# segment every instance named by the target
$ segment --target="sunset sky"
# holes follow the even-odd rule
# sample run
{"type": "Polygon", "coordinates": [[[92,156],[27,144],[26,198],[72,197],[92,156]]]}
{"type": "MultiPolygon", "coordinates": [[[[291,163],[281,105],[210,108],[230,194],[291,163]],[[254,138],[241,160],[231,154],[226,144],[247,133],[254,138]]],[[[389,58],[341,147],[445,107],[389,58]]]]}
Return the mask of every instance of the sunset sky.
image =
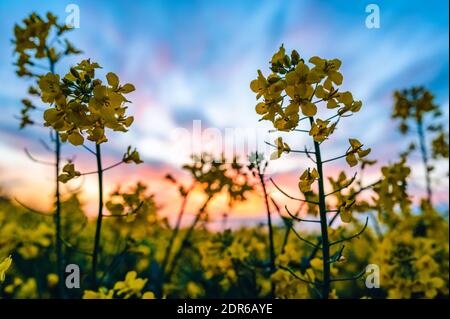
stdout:
{"type": "MultiPolygon", "coordinates": [[[[330,59],[339,57],[343,62],[344,88],[363,101],[364,109],[355,116],[342,120],[339,128],[327,145],[324,158],[340,155],[346,150],[348,137],[357,137],[372,149],[371,158],[379,158],[379,163],[367,173],[367,183],[375,179],[379,167],[395,160],[410,142],[397,132],[397,123],[390,120],[393,90],[422,84],[433,92],[448,121],[449,91],[448,1],[284,1],[61,1],[0,1],[0,61],[0,103],[2,110],[0,118],[0,188],[5,192],[41,209],[49,208],[54,185],[52,169],[30,161],[23,151],[26,147],[38,158],[51,161],[53,157],[39,144],[39,139],[48,139],[48,128],[31,127],[20,131],[17,116],[29,82],[14,75],[12,33],[13,25],[33,11],[43,14],[50,10],[64,22],[66,5],[73,3],[80,7],[80,27],[69,33],[68,38],[85,53],[65,60],[57,68],[57,72],[66,73],[69,66],[84,58],[91,58],[103,67],[99,74],[114,70],[123,82],[135,83],[136,91],[129,95],[131,102],[129,113],[135,116],[136,121],[127,134],[110,134],[110,141],[105,147],[105,165],[118,161],[129,144],[137,147],[145,163],[138,166],[123,166],[107,173],[107,194],[119,184],[131,185],[140,179],[148,184],[165,214],[173,213],[179,204],[175,188],[162,178],[169,172],[180,177],[187,185],[189,181],[179,168],[188,161],[196,136],[196,125],[203,129],[218,129],[227,148],[237,139],[247,141],[250,150],[258,148],[269,155],[269,149],[262,149],[264,140],[272,141],[279,135],[267,133],[271,124],[260,122],[254,110],[255,98],[248,85],[259,69],[268,74],[268,60],[283,42],[288,51],[295,49],[306,59],[315,55],[330,59]],[[377,3],[380,9],[381,25],[379,29],[367,29],[365,22],[367,15],[365,8],[368,3],[377,3]]],[[[296,193],[298,176],[309,162],[298,155],[288,155],[270,164],[270,174],[292,193],[296,193]]],[[[234,222],[257,221],[264,216],[263,203],[254,195],[247,203],[232,208],[230,217],[234,222]]],[[[439,162],[434,175],[437,184],[436,203],[448,208],[448,162],[439,162]]],[[[75,162],[80,171],[92,170],[96,166],[92,155],[78,148],[63,146],[64,157],[76,156],[75,162]]],[[[419,155],[414,155],[410,162],[413,172],[411,188],[416,199],[424,194],[423,173],[419,155]]],[[[93,176],[84,181],[83,198],[89,211],[95,203],[97,184],[93,176]]],[[[354,172],[342,161],[326,166],[326,174],[333,175],[345,168],[350,175],[354,172]]],[[[228,210],[225,198],[219,198],[210,209],[214,217],[228,210]]],[[[307,141],[307,136],[290,136],[291,146],[302,147],[307,141]]],[[[205,149],[220,151],[220,142],[205,140],[205,149]]],[[[285,199],[272,189],[275,198],[284,203],[285,199]]],[[[74,181],[65,188],[76,188],[80,181],[74,181]]],[[[193,201],[198,203],[200,197],[194,196],[193,201]]]]}

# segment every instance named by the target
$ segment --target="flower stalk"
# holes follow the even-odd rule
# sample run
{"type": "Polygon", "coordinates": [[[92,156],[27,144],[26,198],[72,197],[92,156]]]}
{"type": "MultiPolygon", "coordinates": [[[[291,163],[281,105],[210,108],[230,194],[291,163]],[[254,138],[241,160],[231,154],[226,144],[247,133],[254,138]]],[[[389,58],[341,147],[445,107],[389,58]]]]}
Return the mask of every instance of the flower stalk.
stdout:
{"type": "MultiPolygon", "coordinates": [[[[320,146],[318,142],[314,141],[315,156],[318,175],[318,188],[319,210],[320,221],[321,237],[322,256],[323,264],[323,273],[322,292],[321,294],[323,299],[328,299],[329,294],[330,290],[330,263],[328,262],[330,258],[330,254],[328,234],[328,226],[326,204],[325,199],[323,166],[322,163],[320,146]]],[[[313,126],[314,119],[310,116],[310,122],[313,126]]]]}
{"type": "Polygon", "coordinates": [[[362,102],[354,99],[351,92],[340,92],[339,87],[343,81],[343,77],[339,70],[342,62],[338,59],[327,60],[316,56],[309,59],[309,66],[295,49],[288,56],[283,45],[273,56],[270,63],[272,72],[267,78],[258,69],[258,77],[250,83],[251,90],[256,93],[257,100],[263,97],[262,101],[255,106],[255,111],[262,116],[261,120],[270,120],[277,131],[306,133],[313,139],[314,151],[309,151],[305,145],[305,150],[294,150],[279,136],[274,144],[266,143],[275,147],[276,151],[271,154],[271,160],[276,160],[284,153],[304,153],[314,164],[314,168],[308,168],[300,175],[298,185],[300,192],[306,195],[304,199],[292,196],[284,191],[271,180],[276,188],[288,198],[309,204],[309,209],[314,211],[318,208],[320,218],[316,220],[309,220],[295,217],[288,212],[294,220],[320,224],[320,235],[317,245],[309,240],[299,235],[293,227],[291,223],[287,223],[298,239],[313,247],[314,255],[321,250],[321,266],[307,265],[309,267],[322,269],[322,279],[312,281],[322,289],[318,294],[321,298],[328,299],[331,293],[330,284],[333,280],[331,276],[331,263],[335,262],[335,257],[330,257],[330,246],[339,242],[350,240],[360,235],[365,228],[359,233],[354,236],[333,243],[329,241],[326,196],[339,194],[338,210],[333,220],[339,215],[344,223],[352,222],[352,214],[355,201],[340,192],[352,184],[356,178],[351,179],[343,185],[338,184],[331,193],[325,193],[323,164],[345,158],[348,164],[352,167],[364,162],[364,158],[370,153],[370,149],[363,149],[363,144],[353,137],[348,140],[350,145],[344,155],[322,160],[321,146],[333,133],[341,118],[358,112],[361,108],[362,102]],[[336,114],[323,121],[317,114],[320,107],[330,109],[337,109],[336,114]],[[307,194],[313,194],[312,185],[317,182],[317,199],[310,200],[307,194]],[[309,119],[310,129],[299,129],[299,123],[305,119],[309,119]],[[289,96],[289,104],[285,106],[284,101],[289,96]],[[314,96],[319,100],[313,102],[314,96]],[[333,118],[337,119],[331,122],[333,118]]]}
{"type": "Polygon", "coordinates": [[[264,180],[264,175],[262,174],[258,174],[261,186],[262,186],[265,204],[267,217],[267,221],[269,234],[269,245],[270,267],[270,271],[271,273],[275,272],[275,257],[276,259],[274,244],[274,238],[272,221],[271,217],[271,213],[268,196],[266,184],[264,180]]]}
{"type": "Polygon", "coordinates": [[[199,210],[191,224],[187,230],[185,235],[181,241],[181,243],[172,260],[171,265],[168,271],[162,275],[161,280],[161,287],[163,287],[164,282],[168,282],[171,278],[174,271],[181,257],[182,257],[184,248],[186,247],[193,234],[196,227],[201,218],[204,214],[209,204],[213,197],[214,196],[208,196],[208,197],[203,204],[199,210]]]}
{"type": "Polygon", "coordinates": [[[421,118],[417,119],[417,130],[418,132],[420,149],[425,172],[426,189],[427,193],[427,199],[431,204],[432,198],[432,193],[431,180],[429,164],[428,152],[427,152],[425,132],[423,128],[423,122],[421,118]]]}
{"type": "MultiPolygon", "coordinates": [[[[55,164],[56,180],[55,178],[56,186],[55,194],[56,204],[56,208],[54,220],[55,224],[55,244],[57,263],[58,285],[57,283],[59,297],[64,299],[63,272],[63,263],[64,265],[63,256],[63,252],[61,216],[61,199],[59,177],[60,172],[61,152],[61,142],[60,137],[57,131],[55,131],[55,136],[54,140],[55,144],[55,164]]],[[[55,61],[49,57],[50,72],[55,74],[55,61]]],[[[48,47],[46,52],[49,52],[48,47]]]]}
{"type": "Polygon", "coordinates": [[[99,193],[98,210],[95,235],[94,241],[94,245],[92,257],[92,286],[97,289],[97,273],[98,261],[101,247],[100,246],[101,236],[101,232],[103,213],[103,173],[101,153],[101,146],[97,142],[96,147],[97,174],[98,176],[98,189],[99,193]]]}
{"type": "Polygon", "coordinates": [[[166,269],[168,265],[169,261],[174,245],[176,237],[177,237],[181,227],[181,222],[185,212],[185,210],[188,200],[189,195],[193,188],[194,183],[187,192],[183,195],[183,199],[177,217],[175,225],[170,237],[169,242],[166,248],[163,259],[160,269],[160,283],[158,287],[159,291],[156,293],[161,297],[163,290],[163,285],[165,280],[166,274],[166,269]]]}

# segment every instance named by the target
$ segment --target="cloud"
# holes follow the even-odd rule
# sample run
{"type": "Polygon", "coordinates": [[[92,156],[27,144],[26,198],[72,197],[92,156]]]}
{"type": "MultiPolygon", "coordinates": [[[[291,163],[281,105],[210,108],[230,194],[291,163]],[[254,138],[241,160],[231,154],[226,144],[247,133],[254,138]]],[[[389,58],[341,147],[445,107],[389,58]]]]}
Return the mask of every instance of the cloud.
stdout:
{"type": "MultiPolygon", "coordinates": [[[[162,201],[171,203],[171,198],[158,179],[166,170],[178,172],[180,165],[189,160],[192,145],[175,137],[177,130],[183,128],[190,139],[194,120],[201,120],[203,129],[217,128],[223,136],[222,144],[209,143],[212,149],[219,151],[222,146],[232,146],[236,139],[249,141],[250,148],[258,146],[269,157],[271,150],[265,147],[264,141],[272,141],[281,134],[268,134],[269,123],[260,121],[254,110],[255,97],[248,87],[259,68],[267,75],[269,58],[283,42],[288,49],[297,49],[305,59],[317,54],[331,59],[337,57],[343,61],[344,87],[364,102],[363,111],[352,117],[343,119],[332,139],[324,143],[324,159],[342,154],[347,147],[349,137],[357,137],[373,150],[372,157],[380,159],[380,165],[393,161],[409,142],[398,134],[395,123],[390,120],[393,90],[416,84],[425,84],[434,92],[448,120],[448,2],[380,1],[382,28],[375,30],[366,29],[364,22],[366,16],[364,3],[350,4],[340,1],[237,1],[191,2],[141,1],[132,6],[124,3],[101,1],[96,2],[80,0],[81,28],[73,31],[69,38],[85,52],[82,56],[65,61],[57,68],[61,72],[80,58],[90,57],[104,66],[99,75],[111,70],[117,72],[122,81],[134,83],[137,89],[130,97],[132,101],[129,111],[137,119],[127,134],[110,133],[110,142],[103,146],[109,161],[119,160],[128,145],[136,146],[148,164],[136,167],[122,167],[111,181],[119,184],[142,176],[154,183],[162,201]],[[235,133],[225,138],[225,131],[238,128],[235,133]]],[[[46,129],[31,129],[19,132],[13,116],[18,113],[27,84],[15,76],[13,66],[5,62],[0,69],[0,102],[4,110],[0,121],[1,154],[9,154],[0,163],[3,183],[18,185],[13,191],[21,192],[21,188],[33,189],[43,176],[41,171],[29,181],[27,177],[33,170],[22,156],[22,145],[30,145],[40,138],[49,138],[46,129]]],[[[0,5],[0,9],[9,13],[0,23],[2,34],[11,34],[13,24],[34,9],[41,13],[51,10],[63,17],[66,1],[49,3],[17,1],[0,5]]],[[[271,163],[271,173],[289,176],[279,182],[295,189],[299,173],[309,165],[309,161],[293,153],[271,163]]],[[[312,147],[306,135],[290,134],[285,138],[294,148],[312,147]]],[[[256,199],[252,205],[233,208],[240,215],[262,213],[256,199]]],[[[0,59],[11,62],[11,45],[5,36],[0,45],[0,59]]],[[[82,167],[89,167],[90,158],[80,154],[77,159],[82,167]]],[[[326,172],[333,174],[346,166],[337,163],[326,172]]],[[[52,181],[44,178],[45,189],[51,194],[52,181]]],[[[414,174],[418,186],[414,192],[420,193],[421,175],[414,174]]],[[[420,171],[420,161],[414,159],[410,165],[420,171]]],[[[66,152],[84,154],[78,149],[67,147],[66,152]]],[[[438,199],[448,205],[448,199],[438,194],[438,199]]],[[[448,191],[448,183],[441,188],[448,191]]],[[[439,163],[439,175],[443,171],[439,163]]]]}

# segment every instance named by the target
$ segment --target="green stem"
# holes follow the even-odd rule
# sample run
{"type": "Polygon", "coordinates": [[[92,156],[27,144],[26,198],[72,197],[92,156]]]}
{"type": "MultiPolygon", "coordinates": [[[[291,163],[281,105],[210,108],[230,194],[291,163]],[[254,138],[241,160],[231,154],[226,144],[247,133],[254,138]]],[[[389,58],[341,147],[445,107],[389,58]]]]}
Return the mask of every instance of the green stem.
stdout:
{"type": "Polygon", "coordinates": [[[428,151],[427,153],[426,143],[425,132],[424,132],[422,119],[421,118],[417,120],[417,126],[419,138],[420,147],[422,158],[425,170],[426,188],[427,194],[427,199],[431,204],[432,198],[431,177],[430,178],[429,164],[428,151]]]}
{"type": "Polygon", "coordinates": [[[179,260],[182,256],[183,250],[187,245],[201,217],[205,211],[208,205],[212,198],[212,196],[209,196],[204,203],[197,214],[196,214],[195,218],[190,226],[187,231],[182,241],[180,246],[174,256],[172,261],[171,266],[167,273],[162,275],[161,282],[161,288],[165,282],[170,280],[172,275],[177,265],[179,260]]]}
{"type": "Polygon", "coordinates": [[[94,288],[97,288],[97,274],[98,256],[100,252],[100,243],[101,231],[103,212],[103,173],[101,155],[101,149],[100,144],[96,144],[96,154],[98,175],[99,197],[99,204],[97,220],[95,236],[92,262],[92,284],[94,288]]]}
{"type": "MultiPolygon", "coordinates": [[[[319,238],[316,244],[316,246],[308,258],[309,262],[310,261],[315,258],[316,255],[318,251],[321,246],[322,242],[322,238],[319,238]]],[[[354,199],[354,197],[363,191],[372,187],[378,184],[381,181],[377,181],[367,186],[362,187],[352,195],[354,199]]],[[[331,227],[339,215],[339,212],[335,212],[337,213],[332,217],[328,223],[328,227],[331,227]]],[[[382,234],[381,230],[379,230],[381,235],[383,235],[382,234]]]]}
{"type": "MultiPolygon", "coordinates": [[[[327,300],[329,295],[330,289],[330,262],[329,264],[330,256],[329,250],[328,227],[326,205],[325,201],[324,182],[324,176],[323,172],[320,145],[318,142],[314,141],[315,154],[316,160],[316,164],[319,177],[318,183],[319,208],[321,231],[322,250],[323,270],[322,297],[327,300]]],[[[313,124],[314,120],[311,116],[310,121],[311,125],[313,124]]]]}
{"type": "MultiPolygon", "coordinates": [[[[59,176],[60,171],[61,151],[61,143],[59,133],[55,130],[55,155],[56,187],[55,195],[56,199],[56,206],[55,219],[54,217],[56,232],[55,230],[56,244],[57,269],[58,281],[58,293],[60,298],[64,298],[64,288],[63,279],[64,275],[63,270],[63,256],[62,241],[61,208],[61,202],[59,176]]],[[[55,72],[55,65],[54,61],[49,58],[50,72],[54,74],[55,72]]]]}
{"type": "Polygon", "coordinates": [[[60,138],[58,132],[55,132],[55,141],[56,147],[55,146],[56,167],[56,211],[55,215],[56,235],[56,247],[57,263],[58,285],[59,298],[64,298],[64,292],[63,279],[64,275],[63,270],[63,259],[62,242],[61,208],[60,189],[60,185],[58,180],[60,168],[61,147],[61,143],[60,138]]]}
{"type": "Polygon", "coordinates": [[[267,215],[268,228],[269,232],[269,243],[270,263],[270,267],[271,273],[275,272],[275,251],[274,247],[273,230],[270,208],[269,204],[267,191],[266,186],[264,180],[264,176],[261,174],[259,174],[259,177],[261,185],[263,190],[264,196],[267,215]]]}
{"type": "Polygon", "coordinates": [[[164,282],[165,273],[169,260],[173,247],[175,240],[178,234],[181,227],[181,221],[184,214],[189,194],[189,191],[183,198],[183,200],[177,218],[174,229],[173,230],[167,247],[164,256],[161,266],[160,275],[161,283],[159,287],[159,292],[157,293],[161,294],[162,292],[162,286],[164,282]]]}
{"type": "MultiPolygon", "coordinates": [[[[275,257],[276,259],[275,252],[273,234],[273,228],[272,224],[270,207],[268,199],[268,196],[263,174],[258,174],[259,176],[260,182],[263,190],[266,208],[269,234],[269,242],[270,264],[270,274],[272,274],[276,271],[275,264],[275,257]]],[[[271,279],[271,296],[274,297],[275,295],[275,284],[274,284],[271,279]]]]}
{"type": "MultiPolygon", "coordinates": [[[[280,252],[280,254],[284,254],[285,253],[285,249],[288,242],[291,231],[291,228],[294,226],[295,218],[297,218],[300,213],[302,208],[303,208],[304,203],[302,203],[302,204],[296,212],[291,216],[291,220],[285,222],[285,231],[283,241],[280,252]]],[[[272,202],[276,205],[274,202],[272,198],[272,202]]],[[[290,214],[289,210],[288,213],[289,214],[290,214]]]]}

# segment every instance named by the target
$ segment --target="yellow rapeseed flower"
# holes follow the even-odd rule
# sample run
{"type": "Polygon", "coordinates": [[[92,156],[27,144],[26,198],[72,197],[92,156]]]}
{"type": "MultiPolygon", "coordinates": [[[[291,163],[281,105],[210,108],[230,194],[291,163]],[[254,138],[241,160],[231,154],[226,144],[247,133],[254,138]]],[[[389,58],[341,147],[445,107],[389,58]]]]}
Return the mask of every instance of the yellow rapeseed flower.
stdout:
{"type": "Polygon", "coordinates": [[[0,264],[0,282],[3,282],[5,279],[6,272],[10,267],[12,263],[12,259],[11,256],[7,256],[0,264]]]}

